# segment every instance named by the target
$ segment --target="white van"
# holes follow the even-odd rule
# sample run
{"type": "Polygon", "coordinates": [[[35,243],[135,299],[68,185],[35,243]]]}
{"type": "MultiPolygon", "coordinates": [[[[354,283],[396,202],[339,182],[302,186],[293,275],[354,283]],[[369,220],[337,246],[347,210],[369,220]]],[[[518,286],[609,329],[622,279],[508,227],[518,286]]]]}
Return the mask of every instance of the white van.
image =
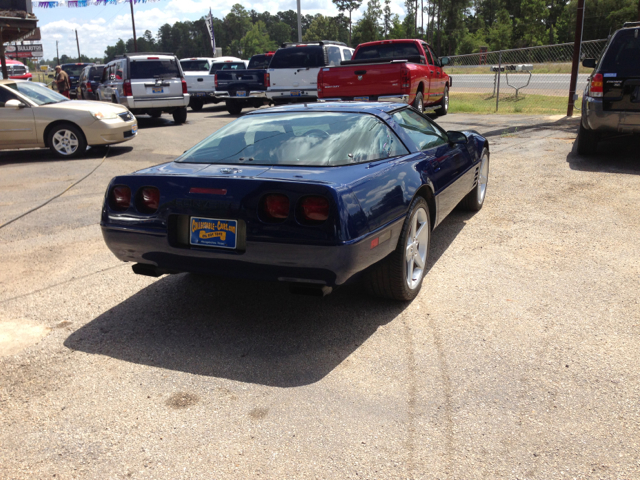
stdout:
{"type": "Polygon", "coordinates": [[[274,55],[269,66],[269,84],[266,95],[275,103],[288,103],[317,100],[317,78],[320,68],[329,66],[338,65],[344,60],[350,60],[354,51],[343,42],[331,41],[321,41],[305,43],[285,43],[274,55]]]}

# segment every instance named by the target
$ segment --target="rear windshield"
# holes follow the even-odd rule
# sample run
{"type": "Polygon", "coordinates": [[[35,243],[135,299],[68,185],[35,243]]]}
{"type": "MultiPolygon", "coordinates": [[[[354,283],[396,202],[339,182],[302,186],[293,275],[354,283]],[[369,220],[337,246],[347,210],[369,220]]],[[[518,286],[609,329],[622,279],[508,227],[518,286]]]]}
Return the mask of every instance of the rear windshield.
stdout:
{"type": "Polygon", "coordinates": [[[159,78],[170,78],[181,77],[180,72],[176,61],[172,59],[170,60],[144,60],[140,61],[132,60],[130,65],[131,67],[131,73],[130,77],[132,80],[136,79],[159,78]]]}
{"type": "Polygon", "coordinates": [[[98,67],[92,67],[89,72],[89,80],[92,81],[101,81],[102,76],[104,68],[104,66],[100,66],[98,67]]]}
{"type": "Polygon", "coordinates": [[[63,65],[65,66],[61,66],[61,69],[66,72],[69,76],[79,76],[86,65],[63,65]]]}
{"type": "Polygon", "coordinates": [[[246,66],[244,62],[226,62],[221,64],[219,69],[217,70],[235,70],[246,69],[246,66]]]}
{"type": "Polygon", "coordinates": [[[325,66],[324,52],[322,46],[306,46],[304,47],[290,47],[278,49],[272,59],[269,68],[312,68],[325,66]]]}
{"type": "Polygon", "coordinates": [[[248,67],[248,69],[264,69],[268,68],[271,60],[272,56],[262,55],[254,55],[250,60],[248,67]]]}
{"type": "Polygon", "coordinates": [[[599,71],[601,73],[615,73],[619,76],[624,77],[635,77],[640,76],[640,37],[636,38],[634,33],[636,29],[620,30],[614,37],[601,64],[599,71]]]}
{"type": "Polygon", "coordinates": [[[355,60],[385,58],[404,58],[409,56],[422,55],[415,43],[408,43],[397,43],[373,45],[360,47],[357,51],[353,59],[355,60]]]}
{"type": "Polygon", "coordinates": [[[368,162],[408,154],[407,150],[394,133],[383,121],[373,115],[354,113],[313,112],[293,112],[289,113],[259,114],[242,117],[227,125],[181,156],[176,162],[187,163],[305,166],[331,167],[368,162]]]}
{"type": "Polygon", "coordinates": [[[206,60],[184,60],[180,62],[182,67],[183,71],[188,72],[209,71],[209,62],[206,60]]]}

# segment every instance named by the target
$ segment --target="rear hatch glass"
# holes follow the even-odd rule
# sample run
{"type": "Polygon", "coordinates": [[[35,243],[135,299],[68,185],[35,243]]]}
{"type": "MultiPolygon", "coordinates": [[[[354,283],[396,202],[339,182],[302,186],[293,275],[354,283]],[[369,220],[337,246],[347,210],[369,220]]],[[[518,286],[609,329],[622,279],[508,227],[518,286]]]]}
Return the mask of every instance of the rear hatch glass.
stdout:
{"type": "Polygon", "coordinates": [[[421,55],[415,43],[408,43],[396,43],[372,45],[360,47],[357,51],[353,59],[356,60],[386,58],[403,58],[411,56],[421,55]]]}
{"type": "Polygon", "coordinates": [[[78,65],[65,65],[60,68],[67,73],[70,77],[78,77],[81,75],[82,71],[86,65],[85,64],[82,64],[78,65]]]}
{"type": "Polygon", "coordinates": [[[262,55],[254,55],[250,60],[248,67],[248,69],[268,69],[272,56],[262,55]]]}
{"type": "Polygon", "coordinates": [[[183,72],[192,72],[209,71],[209,62],[206,60],[186,60],[180,62],[183,72]]]}
{"type": "Polygon", "coordinates": [[[93,82],[100,82],[103,74],[104,66],[99,66],[101,67],[93,67],[90,69],[89,76],[89,80],[93,82]]]}
{"type": "Polygon", "coordinates": [[[242,62],[221,62],[219,63],[214,63],[211,69],[210,74],[214,74],[216,72],[220,70],[234,70],[245,69],[245,64],[242,62]]]}
{"type": "Polygon", "coordinates": [[[325,66],[325,61],[323,47],[319,46],[289,47],[277,50],[271,61],[269,68],[273,69],[300,68],[313,68],[325,66]]]}
{"type": "Polygon", "coordinates": [[[132,60],[130,66],[131,70],[130,77],[133,80],[140,79],[163,78],[172,78],[181,77],[180,72],[176,61],[172,59],[173,60],[146,60],[140,61],[132,60]]]}
{"type": "Polygon", "coordinates": [[[604,110],[640,110],[640,35],[636,35],[639,29],[627,29],[617,32],[600,64],[599,73],[603,74],[604,110]]]}

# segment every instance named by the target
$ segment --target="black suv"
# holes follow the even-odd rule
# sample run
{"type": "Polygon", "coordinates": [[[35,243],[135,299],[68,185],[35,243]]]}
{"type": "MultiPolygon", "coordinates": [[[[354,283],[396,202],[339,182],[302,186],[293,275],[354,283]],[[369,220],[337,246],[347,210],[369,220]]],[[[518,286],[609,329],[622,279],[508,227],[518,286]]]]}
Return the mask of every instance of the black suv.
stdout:
{"type": "Polygon", "coordinates": [[[582,115],[578,138],[578,154],[587,155],[595,152],[599,140],[609,133],[635,134],[640,133],[640,22],[624,23],[624,27],[614,33],[607,44],[599,61],[592,59],[583,59],[583,66],[595,69],[589,78],[582,102],[582,115]]]}
{"type": "Polygon", "coordinates": [[[70,64],[62,64],[61,69],[66,72],[69,77],[70,85],[70,97],[73,99],[77,98],[77,88],[79,79],[82,72],[86,66],[90,66],[95,65],[92,63],[74,63],[70,64]]]}

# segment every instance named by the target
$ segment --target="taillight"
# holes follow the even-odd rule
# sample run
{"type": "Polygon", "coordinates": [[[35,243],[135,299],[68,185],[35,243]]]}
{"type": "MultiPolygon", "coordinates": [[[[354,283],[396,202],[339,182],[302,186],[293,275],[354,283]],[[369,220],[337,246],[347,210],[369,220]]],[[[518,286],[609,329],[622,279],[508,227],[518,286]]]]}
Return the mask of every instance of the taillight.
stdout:
{"type": "Polygon", "coordinates": [[[217,75],[214,75],[214,83],[216,90],[218,87],[218,80],[217,75]]]}
{"type": "Polygon", "coordinates": [[[93,93],[93,91],[90,83],[88,81],[86,84],[86,89],[88,93],[93,93]]]}
{"type": "Polygon", "coordinates": [[[140,211],[144,213],[153,213],[157,211],[159,206],[160,200],[160,194],[159,190],[155,187],[143,187],[138,194],[137,206],[140,211]]]}
{"type": "Polygon", "coordinates": [[[183,94],[187,94],[188,92],[187,81],[186,83],[185,79],[182,79],[181,84],[182,82],[182,92],[183,94]]]}
{"type": "Polygon", "coordinates": [[[401,69],[401,84],[402,88],[409,89],[410,89],[410,85],[411,79],[410,72],[406,67],[401,69]]]}
{"type": "Polygon", "coordinates": [[[592,79],[589,91],[589,96],[594,97],[603,97],[603,74],[596,74],[592,79]]]}
{"type": "Polygon", "coordinates": [[[112,188],[109,200],[110,205],[113,210],[123,211],[128,209],[130,205],[131,201],[131,191],[129,187],[125,186],[116,186],[112,188]]]}
{"type": "Polygon", "coordinates": [[[125,80],[123,83],[123,92],[124,96],[133,96],[132,92],[132,88],[131,83],[129,80],[125,80]]]}
{"type": "Polygon", "coordinates": [[[321,68],[318,73],[317,80],[317,87],[318,97],[322,97],[321,92],[322,94],[323,74],[323,69],[321,68]]]}
{"type": "Polygon", "coordinates": [[[329,215],[329,202],[326,198],[318,196],[308,196],[300,199],[298,210],[298,219],[303,223],[307,223],[314,224],[321,223],[327,220],[329,215]]]}
{"type": "Polygon", "coordinates": [[[264,81],[265,87],[270,87],[270,75],[269,73],[265,73],[264,76],[264,81]]]}
{"type": "Polygon", "coordinates": [[[280,194],[267,194],[262,201],[262,212],[265,220],[270,221],[281,221],[287,218],[289,214],[290,204],[289,199],[286,195],[280,194]]]}

